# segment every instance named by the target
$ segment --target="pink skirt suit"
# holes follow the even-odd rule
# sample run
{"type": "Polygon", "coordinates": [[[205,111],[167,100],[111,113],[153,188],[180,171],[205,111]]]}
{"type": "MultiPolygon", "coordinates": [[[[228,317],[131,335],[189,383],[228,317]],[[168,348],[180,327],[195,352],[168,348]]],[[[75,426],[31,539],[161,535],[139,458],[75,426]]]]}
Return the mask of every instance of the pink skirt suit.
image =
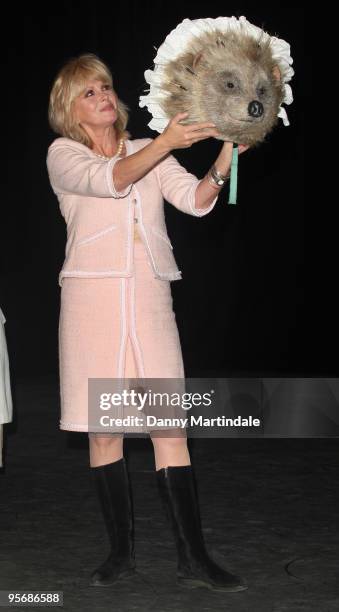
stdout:
{"type": "MultiPolygon", "coordinates": [[[[59,329],[59,365],[61,410],[60,429],[88,432],[88,378],[185,378],[180,341],[173,308],[170,281],[181,278],[166,229],[164,214],[164,198],[183,212],[199,217],[209,213],[216,203],[217,197],[207,209],[196,209],[194,196],[199,180],[183,168],[171,154],[167,157],[141,179],[121,192],[116,191],[113,182],[113,168],[119,156],[108,161],[97,156],[87,146],[67,138],[57,138],[48,149],[47,165],[51,186],[59,201],[60,209],[67,225],[66,257],[59,278],[61,293],[59,329]]],[[[127,156],[149,144],[151,139],[126,140],[127,156]]]]}

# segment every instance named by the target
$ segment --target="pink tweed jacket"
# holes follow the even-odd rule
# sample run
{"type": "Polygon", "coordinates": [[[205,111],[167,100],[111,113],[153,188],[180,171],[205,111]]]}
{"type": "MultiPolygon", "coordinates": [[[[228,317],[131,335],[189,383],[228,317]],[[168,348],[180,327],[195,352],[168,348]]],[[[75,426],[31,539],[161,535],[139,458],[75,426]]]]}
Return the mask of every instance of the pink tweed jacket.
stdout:
{"type": "MultiPolygon", "coordinates": [[[[217,196],[207,209],[195,209],[195,192],[200,180],[182,167],[172,155],[167,156],[142,178],[121,192],[116,191],[112,178],[114,165],[120,157],[116,156],[108,161],[100,158],[86,146],[69,138],[59,137],[49,146],[47,157],[47,165],[51,186],[59,201],[61,212],[67,224],[67,239],[64,264],[59,275],[60,287],[64,277],[128,277],[133,275],[133,235],[135,219],[137,220],[139,234],[144,242],[155,277],[162,280],[174,280],[182,278],[173,255],[173,248],[166,231],[163,197],[181,211],[199,217],[206,215],[212,210],[217,200],[217,196]]],[[[145,138],[126,141],[127,155],[134,153],[148,144],[152,139],[145,138]]]]}

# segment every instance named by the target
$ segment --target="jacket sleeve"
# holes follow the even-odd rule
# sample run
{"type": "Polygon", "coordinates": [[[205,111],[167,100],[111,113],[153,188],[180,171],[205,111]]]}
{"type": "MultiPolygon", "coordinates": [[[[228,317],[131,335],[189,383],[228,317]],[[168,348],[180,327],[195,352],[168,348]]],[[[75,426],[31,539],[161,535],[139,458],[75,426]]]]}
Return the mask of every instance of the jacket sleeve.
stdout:
{"type": "Polygon", "coordinates": [[[95,197],[120,198],[124,197],[129,193],[130,186],[121,192],[116,191],[113,181],[113,168],[119,157],[115,156],[108,161],[98,158],[98,160],[87,154],[83,144],[80,148],[77,142],[68,141],[60,138],[53,142],[48,149],[47,160],[47,167],[50,181],[53,191],[57,194],[72,194],[95,197]]]}
{"type": "Polygon", "coordinates": [[[198,186],[201,181],[194,175],[190,173],[176,160],[174,156],[170,154],[156,166],[161,190],[164,198],[178,209],[185,213],[200,217],[209,213],[214,207],[218,198],[219,192],[212,202],[207,208],[201,209],[195,208],[195,193],[198,186]]]}

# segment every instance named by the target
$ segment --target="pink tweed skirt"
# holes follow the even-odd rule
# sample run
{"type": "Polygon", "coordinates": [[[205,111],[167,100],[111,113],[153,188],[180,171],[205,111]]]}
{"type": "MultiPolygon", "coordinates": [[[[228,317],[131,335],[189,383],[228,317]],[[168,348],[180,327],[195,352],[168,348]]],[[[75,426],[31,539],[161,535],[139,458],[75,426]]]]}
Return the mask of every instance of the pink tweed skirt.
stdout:
{"type": "Polygon", "coordinates": [[[59,368],[61,412],[60,429],[88,432],[88,378],[184,378],[184,369],[179,336],[172,304],[170,281],[165,281],[154,278],[152,269],[143,243],[138,239],[134,244],[134,273],[132,277],[124,278],[64,278],[62,282],[59,327],[59,368]]]}

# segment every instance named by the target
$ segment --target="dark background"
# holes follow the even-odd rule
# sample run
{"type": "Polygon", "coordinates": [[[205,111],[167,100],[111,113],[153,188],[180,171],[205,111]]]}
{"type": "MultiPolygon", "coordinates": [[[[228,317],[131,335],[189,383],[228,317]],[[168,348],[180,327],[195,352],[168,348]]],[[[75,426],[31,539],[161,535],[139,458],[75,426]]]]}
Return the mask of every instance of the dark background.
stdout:
{"type": "MultiPolygon", "coordinates": [[[[41,9],[17,18],[8,57],[9,73],[9,136],[6,151],[9,189],[1,223],[1,286],[0,303],[7,319],[6,332],[13,376],[57,375],[57,332],[60,290],[57,279],[64,257],[66,227],[58,208],[58,202],[49,185],[45,161],[48,146],[56,136],[49,128],[47,118],[49,90],[57,72],[67,59],[83,52],[95,52],[111,67],[118,96],[130,107],[129,130],[133,138],[158,136],[146,126],[151,117],[147,110],[139,108],[138,101],[145,88],[144,71],[152,66],[156,51],[168,33],[184,18],[217,17],[223,15],[245,15],[248,20],[290,43],[295,73],[291,83],[295,102],[286,108],[291,125],[284,128],[282,120],[260,148],[240,155],[237,206],[227,206],[228,188],[223,189],[213,212],[201,220],[182,213],[166,203],[166,220],[179,268],[183,273],[183,280],[171,283],[187,375],[247,373],[299,376],[336,375],[336,362],[330,350],[324,351],[324,329],[310,299],[305,296],[307,266],[304,247],[305,205],[303,189],[304,111],[308,104],[309,62],[303,49],[303,9],[283,3],[261,3],[258,10],[255,3],[196,2],[192,5],[176,2],[140,2],[128,1],[111,3],[59,3],[54,10],[41,9]]],[[[222,143],[210,139],[187,150],[175,150],[174,155],[191,172],[201,178],[218,155],[222,143]]]]}
{"type": "MultiPolygon", "coordinates": [[[[5,488],[0,498],[1,528],[0,564],[3,588],[24,591],[64,589],[65,610],[109,610],[112,606],[112,589],[88,592],[88,576],[104,552],[103,527],[87,472],[88,457],[86,433],[60,432],[56,426],[59,404],[57,385],[41,384],[40,376],[57,376],[57,335],[59,300],[58,274],[63,261],[66,233],[57,200],[49,186],[45,160],[48,146],[55,137],[47,126],[48,91],[59,68],[69,57],[88,51],[97,53],[111,66],[118,95],[131,107],[129,129],[133,137],[158,136],[146,127],[151,115],[137,104],[145,86],[144,75],[166,35],[183,19],[240,14],[290,43],[296,73],[291,82],[295,102],[287,108],[290,128],[280,122],[265,144],[240,156],[238,205],[227,206],[228,193],[225,187],[213,212],[200,220],[166,205],[167,225],[183,280],[171,283],[187,375],[244,372],[257,376],[271,371],[280,376],[338,376],[337,342],[337,224],[332,221],[337,204],[337,190],[325,197],[326,182],[338,175],[330,172],[332,122],[336,122],[335,69],[329,80],[317,69],[313,96],[310,92],[310,53],[319,56],[321,32],[328,38],[326,3],[319,11],[307,6],[308,21],[313,10],[318,25],[305,47],[303,12],[298,3],[185,2],[83,2],[60,3],[23,14],[21,7],[12,5],[13,20],[9,21],[7,3],[1,38],[8,36],[8,75],[2,82],[1,99],[7,106],[1,122],[7,193],[2,189],[0,224],[0,304],[5,313],[12,379],[29,378],[14,387],[17,421],[8,426],[8,452],[5,470],[0,470],[5,488]],[[304,197],[304,150],[310,155],[305,170],[305,183],[310,189],[304,197]],[[319,100],[326,102],[326,115],[319,110],[319,100]],[[309,225],[312,202],[314,226],[309,225]],[[319,167],[323,159],[326,173],[319,167]]],[[[198,476],[202,521],[210,550],[250,584],[248,592],[228,598],[200,590],[179,595],[174,585],[175,553],[155,489],[153,459],[144,440],[133,440],[129,462],[136,512],[137,562],[142,572],[135,583],[114,587],[114,605],[118,610],[145,609],[225,610],[248,611],[338,609],[338,485],[337,441],[333,439],[245,439],[240,432],[238,439],[190,441],[190,453],[198,476]]],[[[315,380],[313,402],[295,384],[296,394],[282,397],[280,415],[291,436],[337,435],[333,421],[316,413],[323,401],[315,380]]],[[[218,154],[221,143],[211,140],[174,153],[181,163],[201,178],[218,154]]],[[[327,389],[325,406],[337,406],[327,389]]]]}

